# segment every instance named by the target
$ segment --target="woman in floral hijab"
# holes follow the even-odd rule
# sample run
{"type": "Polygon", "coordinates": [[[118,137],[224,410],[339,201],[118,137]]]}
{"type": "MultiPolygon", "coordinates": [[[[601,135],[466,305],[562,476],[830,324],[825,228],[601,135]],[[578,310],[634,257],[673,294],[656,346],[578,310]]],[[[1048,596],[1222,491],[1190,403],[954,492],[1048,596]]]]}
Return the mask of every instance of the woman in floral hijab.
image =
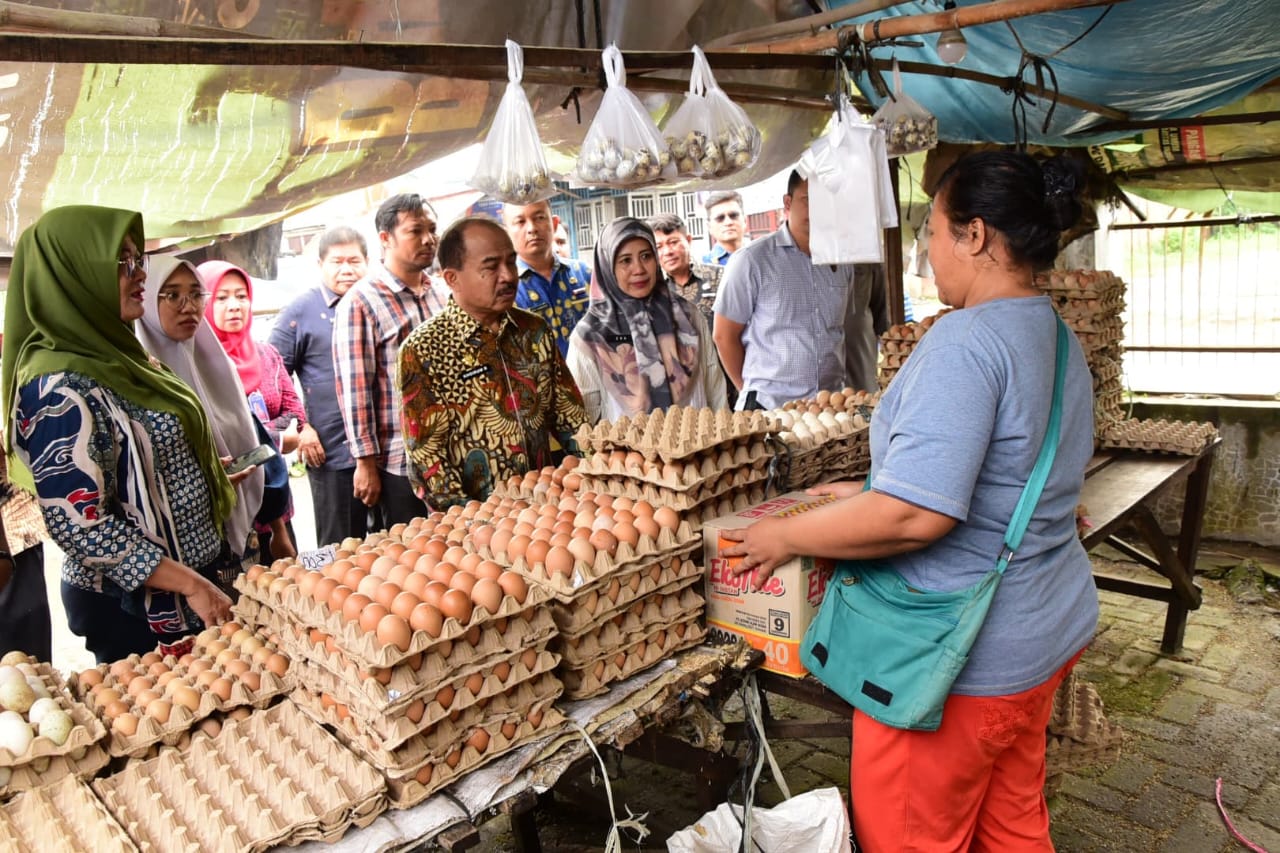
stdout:
{"type": "Polygon", "coordinates": [[[619,218],[605,227],[596,245],[588,313],[573,331],[566,361],[583,395],[589,421],[615,418],[676,406],[727,408],[724,380],[705,320],[694,306],[672,291],[659,270],[654,235],[648,225],[635,218],[619,218]]]}

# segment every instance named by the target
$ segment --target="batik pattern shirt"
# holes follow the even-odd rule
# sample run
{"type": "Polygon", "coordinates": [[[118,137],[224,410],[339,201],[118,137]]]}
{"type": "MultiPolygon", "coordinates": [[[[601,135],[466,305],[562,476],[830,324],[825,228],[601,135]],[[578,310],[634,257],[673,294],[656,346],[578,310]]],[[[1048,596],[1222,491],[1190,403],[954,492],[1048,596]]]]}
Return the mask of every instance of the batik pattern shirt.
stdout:
{"type": "Polygon", "coordinates": [[[666,280],[671,290],[698,308],[706,321],[709,329],[713,328],[714,313],[713,306],[723,272],[723,267],[702,263],[691,263],[689,279],[682,285],[677,284],[668,276],[666,280]]]}
{"type": "Polygon", "coordinates": [[[403,403],[403,431],[410,464],[409,476],[417,496],[434,509],[488,496],[497,482],[551,464],[551,437],[570,453],[578,452],[572,435],[586,420],[582,399],[546,323],[533,314],[514,308],[507,312],[497,332],[489,331],[450,300],[448,309],[408,337],[400,354],[400,380],[403,403]]]}
{"type": "Polygon", "coordinates": [[[570,337],[587,310],[591,278],[590,268],[581,261],[556,256],[551,279],[546,279],[521,259],[516,260],[520,277],[515,305],[542,318],[550,327],[561,355],[566,355],[570,337]]]}
{"type": "Polygon", "coordinates": [[[399,476],[406,476],[408,468],[400,426],[400,400],[395,371],[400,347],[411,332],[445,307],[449,298],[443,286],[437,286],[424,273],[422,290],[416,294],[387,270],[378,269],[352,287],[338,304],[333,337],[333,354],[337,384],[337,403],[342,413],[350,451],[354,459],[376,456],[380,470],[399,476]]]}
{"type": "MultiPolygon", "coordinates": [[[[32,472],[49,534],[64,553],[62,581],[81,589],[116,596],[137,591],[154,572],[164,556],[194,568],[208,566],[219,556],[223,542],[214,522],[210,490],[178,417],[172,413],[147,410],[78,373],[66,372],[37,377],[19,389],[14,441],[22,460],[32,472]]],[[[160,591],[153,591],[142,606],[156,633],[177,632],[201,623],[184,604],[168,623],[157,619],[160,591]]]]}

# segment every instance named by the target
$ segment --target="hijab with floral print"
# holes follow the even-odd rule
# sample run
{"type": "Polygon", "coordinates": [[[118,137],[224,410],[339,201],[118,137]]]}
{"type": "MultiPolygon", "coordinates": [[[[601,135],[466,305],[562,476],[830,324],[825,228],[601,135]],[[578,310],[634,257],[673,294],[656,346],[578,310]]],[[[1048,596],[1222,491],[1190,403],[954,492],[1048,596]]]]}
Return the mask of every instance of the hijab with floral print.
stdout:
{"type": "Polygon", "coordinates": [[[626,294],[617,282],[614,266],[618,252],[626,242],[639,237],[647,241],[657,257],[654,234],[648,225],[635,218],[618,218],[604,228],[596,245],[588,312],[572,333],[599,366],[605,389],[629,416],[686,403],[698,387],[700,358],[699,338],[693,315],[697,309],[663,284],[660,269],[650,295],[639,299],[626,294]]]}

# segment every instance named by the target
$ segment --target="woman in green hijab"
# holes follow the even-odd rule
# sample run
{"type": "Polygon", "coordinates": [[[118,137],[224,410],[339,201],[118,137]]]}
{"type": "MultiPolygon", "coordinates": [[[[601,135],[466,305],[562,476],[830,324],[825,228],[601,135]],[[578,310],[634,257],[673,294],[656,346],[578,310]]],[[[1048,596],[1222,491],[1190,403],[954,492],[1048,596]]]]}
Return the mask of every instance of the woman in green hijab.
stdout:
{"type": "Polygon", "coordinates": [[[14,252],[7,296],[0,381],[8,419],[4,436],[12,480],[37,492],[50,534],[65,553],[61,587],[69,624],[101,663],[161,647],[181,655],[190,635],[229,617],[230,601],[210,578],[227,549],[221,531],[235,495],[214,447],[209,426],[195,393],[172,373],[152,362],[133,333],[133,322],[142,316],[146,268],[141,215],[135,212],[88,206],[51,209],[21,235],[14,252]]]}

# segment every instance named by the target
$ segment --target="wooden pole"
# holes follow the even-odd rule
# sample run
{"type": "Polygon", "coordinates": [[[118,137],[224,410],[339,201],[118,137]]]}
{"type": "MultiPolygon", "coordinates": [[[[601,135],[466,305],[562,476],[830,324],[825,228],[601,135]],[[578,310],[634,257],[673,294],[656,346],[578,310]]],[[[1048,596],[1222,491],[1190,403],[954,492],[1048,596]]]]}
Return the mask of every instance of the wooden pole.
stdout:
{"type": "Polygon", "coordinates": [[[243,39],[257,39],[252,34],[210,26],[182,24],[155,18],[132,17],[127,15],[48,9],[0,0],[0,28],[41,32],[77,33],[110,36],[217,38],[231,36],[243,39]]]}
{"type": "Polygon", "coordinates": [[[992,2],[929,14],[886,18],[801,37],[725,47],[726,51],[777,53],[812,53],[838,49],[854,37],[866,42],[930,33],[994,23],[1026,16],[1073,9],[1117,4],[1128,0],[992,0],[992,2]]]}
{"type": "Polygon", "coordinates": [[[1280,162],[1280,155],[1265,155],[1260,156],[1227,160],[1174,163],[1125,171],[1118,171],[1109,173],[1119,181],[1125,181],[1137,178],[1157,178],[1166,173],[1206,170],[1211,171],[1217,169],[1261,165],[1280,162]]]}
{"type": "MultiPolygon", "coordinates": [[[[887,296],[891,321],[891,325],[901,325],[905,318],[904,291],[905,291],[901,228],[900,221],[899,225],[884,231],[885,251],[885,268],[887,296]]],[[[895,158],[890,164],[891,189],[895,208],[901,216],[899,168],[902,158],[895,158]]]]}
{"type": "Polygon", "coordinates": [[[1254,113],[1241,113],[1177,118],[1142,120],[1120,120],[1101,123],[1079,132],[1075,135],[1087,135],[1106,132],[1121,132],[1137,130],[1199,126],[1241,125],[1246,124],[1262,124],[1280,120],[1280,111],[1262,111],[1254,113]]]}
{"type": "Polygon", "coordinates": [[[703,47],[709,50],[747,43],[758,43],[798,33],[812,33],[824,27],[900,4],[908,0],[862,0],[843,5],[833,10],[732,33],[712,40],[703,47]]]}

